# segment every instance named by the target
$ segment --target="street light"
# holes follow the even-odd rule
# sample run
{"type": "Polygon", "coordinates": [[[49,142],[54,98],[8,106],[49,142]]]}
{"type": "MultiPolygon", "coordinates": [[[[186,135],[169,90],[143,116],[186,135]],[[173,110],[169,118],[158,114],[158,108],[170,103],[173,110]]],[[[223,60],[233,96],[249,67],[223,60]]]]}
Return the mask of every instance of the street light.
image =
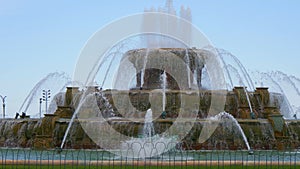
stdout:
{"type": "Polygon", "coordinates": [[[47,105],[50,98],[50,93],[51,95],[50,90],[43,90],[42,93],[43,97],[42,95],[42,100],[45,101],[45,110],[47,114],[48,111],[48,109],[47,111],[48,107],[47,105]]]}
{"type": "Polygon", "coordinates": [[[1,101],[2,99],[3,112],[3,118],[5,118],[5,100],[7,96],[4,96],[4,97],[0,95],[1,101]]]}

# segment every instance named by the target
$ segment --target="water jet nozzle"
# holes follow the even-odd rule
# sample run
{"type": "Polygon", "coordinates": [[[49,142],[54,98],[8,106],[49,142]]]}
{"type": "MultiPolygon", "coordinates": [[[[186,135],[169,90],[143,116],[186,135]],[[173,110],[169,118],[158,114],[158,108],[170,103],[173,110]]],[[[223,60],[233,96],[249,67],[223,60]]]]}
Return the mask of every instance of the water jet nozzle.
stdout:
{"type": "Polygon", "coordinates": [[[165,119],[167,114],[166,111],[163,111],[161,115],[162,119],[165,119]]]}
{"type": "Polygon", "coordinates": [[[62,152],[62,148],[58,147],[55,149],[58,154],[60,154],[62,152]]]}
{"type": "Polygon", "coordinates": [[[250,112],[251,119],[255,119],[256,117],[255,113],[254,112],[250,112]]]}

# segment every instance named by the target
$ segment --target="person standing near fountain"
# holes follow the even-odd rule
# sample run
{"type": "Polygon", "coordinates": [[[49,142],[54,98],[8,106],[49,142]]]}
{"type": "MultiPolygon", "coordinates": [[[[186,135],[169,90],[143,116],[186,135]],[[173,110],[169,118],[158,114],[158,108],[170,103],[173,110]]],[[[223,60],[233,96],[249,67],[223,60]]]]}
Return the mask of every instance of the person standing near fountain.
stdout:
{"type": "Polygon", "coordinates": [[[18,111],[17,113],[16,111],[15,119],[18,119],[19,115],[18,111]]]}

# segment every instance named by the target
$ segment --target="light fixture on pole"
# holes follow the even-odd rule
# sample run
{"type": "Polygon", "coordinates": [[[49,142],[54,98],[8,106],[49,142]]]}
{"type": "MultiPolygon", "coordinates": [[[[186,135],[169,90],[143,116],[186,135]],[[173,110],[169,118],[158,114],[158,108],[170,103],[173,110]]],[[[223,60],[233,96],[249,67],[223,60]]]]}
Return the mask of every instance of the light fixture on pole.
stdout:
{"type": "Polygon", "coordinates": [[[48,111],[48,102],[50,98],[50,93],[51,95],[50,90],[43,90],[42,93],[43,97],[42,95],[42,100],[45,101],[45,110],[47,114],[48,111]]]}
{"type": "Polygon", "coordinates": [[[3,118],[5,118],[5,108],[6,104],[5,106],[5,100],[7,96],[4,96],[4,98],[1,94],[0,96],[1,100],[2,100],[3,112],[3,118]]]}

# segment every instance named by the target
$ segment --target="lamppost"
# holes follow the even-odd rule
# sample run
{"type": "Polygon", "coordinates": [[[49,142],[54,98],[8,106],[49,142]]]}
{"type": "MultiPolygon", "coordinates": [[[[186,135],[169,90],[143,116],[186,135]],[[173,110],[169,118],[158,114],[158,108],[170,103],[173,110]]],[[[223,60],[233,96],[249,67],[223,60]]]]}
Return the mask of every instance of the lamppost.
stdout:
{"type": "Polygon", "coordinates": [[[3,118],[5,118],[5,100],[7,96],[4,96],[4,97],[0,95],[1,101],[2,99],[3,112],[3,118]]]}
{"type": "Polygon", "coordinates": [[[40,98],[39,101],[39,115],[41,119],[41,113],[42,109],[41,111],[42,107],[41,109],[42,103],[42,98],[40,98]]]}
{"type": "Polygon", "coordinates": [[[42,95],[42,100],[45,101],[45,110],[47,114],[48,111],[48,109],[47,111],[48,107],[47,105],[50,98],[50,93],[51,95],[50,90],[43,90],[42,94],[43,96],[42,95]]]}

